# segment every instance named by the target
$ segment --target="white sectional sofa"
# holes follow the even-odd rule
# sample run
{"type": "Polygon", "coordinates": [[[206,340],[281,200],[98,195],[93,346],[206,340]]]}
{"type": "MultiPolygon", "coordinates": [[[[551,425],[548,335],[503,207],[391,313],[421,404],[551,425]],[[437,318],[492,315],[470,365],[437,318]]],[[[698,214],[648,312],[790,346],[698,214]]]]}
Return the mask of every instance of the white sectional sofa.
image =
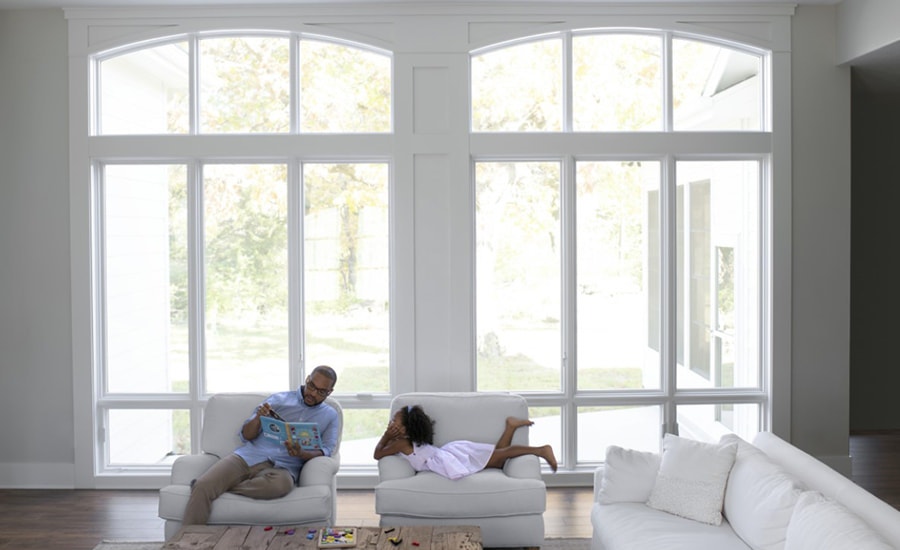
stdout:
{"type": "Polygon", "coordinates": [[[808,454],[770,433],[760,433],[750,444],[733,435],[724,436],[718,445],[695,442],[667,435],[662,455],[612,447],[608,450],[606,463],[596,470],[591,520],[593,529],[592,550],[760,550],[871,550],[900,549],[900,512],[808,454]]]}

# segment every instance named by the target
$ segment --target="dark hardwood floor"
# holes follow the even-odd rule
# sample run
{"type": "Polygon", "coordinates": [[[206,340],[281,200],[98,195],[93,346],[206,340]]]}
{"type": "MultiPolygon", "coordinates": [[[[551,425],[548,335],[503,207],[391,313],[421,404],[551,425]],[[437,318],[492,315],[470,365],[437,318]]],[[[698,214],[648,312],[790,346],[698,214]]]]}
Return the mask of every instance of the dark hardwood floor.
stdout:
{"type": "Polygon", "coordinates": [[[868,431],[852,433],[850,439],[850,453],[853,458],[852,462],[853,466],[852,478],[854,482],[869,491],[895,508],[900,509],[900,431],[868,431]]]}
{"type": "MultiPolygon", "coordinates": [[[[105,539],[163,540],[163,521],[157,517],[158,492],[142,490],[52,490],[0,489],[0,550],[58,549],[63,550],[92,550],[97,543],[105,539]]],[[[853,458],[853,481],[900,510],[900,431],[854,433],[850,439],[850,451],[853,458]]],[[[590,537],[591,530],[589,518],[592,501],[592,488],[549,488],[545,530],[548,537],[590,537]]],[[[374,510],[374,496],[372,491],[340,490],[338,496],[338,524],[377,525],[378,518],[374,510]]]]}

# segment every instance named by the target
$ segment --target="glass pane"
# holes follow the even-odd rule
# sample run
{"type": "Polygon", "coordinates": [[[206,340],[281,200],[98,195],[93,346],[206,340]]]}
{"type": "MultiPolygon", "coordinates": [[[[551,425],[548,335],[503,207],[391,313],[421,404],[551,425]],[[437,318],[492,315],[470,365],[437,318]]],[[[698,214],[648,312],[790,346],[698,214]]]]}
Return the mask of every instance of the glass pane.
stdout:
{"type": "Polygon", "coordinates": [[[577,346],[578,390],[660,388],[659,281],[659,228],[658,224],[660,167],[658,162],[637,161],[633,162],[578,162],[576,175],[577,307],[577,346]]]}
{"type": "Polygon", "coordinates": [[[678,131],[710,131],[733,130],[754,131],[763,130],[763,86],[761,80],[761,56],[718,45],[691,40],[675,39],[673,43],[673,91],[674,129],[678,131]]]}
{"type": "Polygon", "coordinates": [[[116,409],[108,411],[108,466],[127,465],[169,465],[178,456],[191,453],[189,418],[190,414],[188,410],[144,409],[116,409]]]}
{"type": "Polygon", "coordinates": [[[608,406],[604,407],[579,407],[577,421],[577,463],[592,462],[601,462],[605,460],[607,446],[616,445],[624,448],[659,453],[660,447],[661,409],[657,406],[608,406]]]}
{"type": "Polygon", "coordinates": [[[472,57],[471,66],[472,94],[472,131],[561,131],[563,107],[562,44],[561,39],[552,39],[511,46],[472,57]]]}
{"type": "Polygon", "coordinates": [[[388,164],[305,164],[303,168],[304,192],[304,256],[305,344],[307,365],[328,364],[334,367],[339,376],[336,392],[389,392],[390,337],[388,164]]]}
{"type": "Polygon", "coordinates": [[[106,391],[113,393],[141,393],[186,392],[189,368],[187,329],[187,208],[185,167],[180,165],[109,165],[104,168],[103,221],[104,237],[106,360],[106,391]]]}
{"type": "Polygon", "coordinates": [[[384,432],[390,419],[388,409],[351,409],[343,408],[343,430],[340,450],[341,466],[374,466],[378,463],[373,458],[375,446],[384,432]]]}
{"type": "Polygon", "coordinates": [[[290,48],[288,38],[243,36],[235,37],[207,38],[199,41],[200,133],[267,133],[288,132],[290,128],[290,48]]]}
{"type": "Polygon", "coordinates": [[[679,435],[701,441],[717,443],[722,436],[729,433],[734,433],[750,443],[761,430],[759,404],[753,403],[743,404],[723,403],[721,404],[683,405],[677,406],[677,419],[679,435]]]}
{"type": "Polygon", "coordinates": [[[577,131],[662,131],[663,88],[662,83],[662,40],[659,36],[605,34],[573,37],[573,127],[577,131]]]}
{"type": "Polygon", "coordinates": [[[679,388],[760,387],[759,324],[760,251],[759,207],[760,165],[754,161],[709,161],[705,162],[678,162],[676,172],[677,183],[676,236],[678,283],[677,288],[677,383],[679,388]]]}
{"type": "Polygon", "coordinates": [[[391,58],[385,55],[346,46],[311,40],[301,40],[300,45],[300,130],[304,132],[391,132],[391,58]]]}
{"type": "Polygon", "coordinates": [[[551,162],[490,163],[476,164],[476,301],[478,390],[559,390],[561,366],[561,273],[559,204],[560,200],[560,164],[551,162]]]}
{"type": "MultiPolygon", "coordinates": [[[[562,466],[564,459],[561,432],[561,411],[560,407],[529,407],[529,417],[534,423],[529,429],[529,445],[534,446],[540,446],[549,444],[553,449],[558,464],[562,466]]],[[[541,467],[547,469],[547,464],[541,459],[541,467]]]]}
{"type": "Polygon", "coordinates": [[[206,392],[275,391],[288,389],[288,343],[287,204],[287,170],[285,165],[206,165],[203,170],[205,289],[205,318],[206,392]]]}
{"type": "Polygon", "coordinates": [[[189,51],[186,41],[139,50],[103,60],[99,64],[99,133],[108,135],[115,134],[152,134],[185,133],[189,132],[189,51]]]}

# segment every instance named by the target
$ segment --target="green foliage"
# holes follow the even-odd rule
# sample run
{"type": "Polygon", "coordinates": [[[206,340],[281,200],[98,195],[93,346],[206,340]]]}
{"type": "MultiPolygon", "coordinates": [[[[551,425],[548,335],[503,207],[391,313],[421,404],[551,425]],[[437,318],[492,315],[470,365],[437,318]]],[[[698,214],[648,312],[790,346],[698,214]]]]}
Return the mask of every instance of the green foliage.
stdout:
{"type": "Polygon", "coordinates": [[[377,438],[381,436],[387,426],[389,411],[385,409],[344,409],[344,424],[342,438],[347,441],[361,439],[377,438]]]}
{"type": "Polygon", "coordinates": [[[288,38],[243,36],[207,38],[200,40],[200,62],[201,82],[204,86],[200,93],[202,130],[206,132],[242,132],[261,133],[287,132],[290,128],[290,46],[288,38]]]}
{"type": "Polygon", "coordinates": [[[206,310],[221,317],[239,316],[245,319],[262,318],[274,313],[284,315],[287,308],[287,202],[286,165],[252,165],[246,166],[228,165],[206,167],[204,174],[205,240],[206,310]]]}
{"type": "Polygon", "coordinates": [[[300,63],[301,132],[388,132],[391,127],[391,84],[390,73],[391,63],[388,57],[356,48],[322,41],[303,39],[300,44],[300,63]]]}

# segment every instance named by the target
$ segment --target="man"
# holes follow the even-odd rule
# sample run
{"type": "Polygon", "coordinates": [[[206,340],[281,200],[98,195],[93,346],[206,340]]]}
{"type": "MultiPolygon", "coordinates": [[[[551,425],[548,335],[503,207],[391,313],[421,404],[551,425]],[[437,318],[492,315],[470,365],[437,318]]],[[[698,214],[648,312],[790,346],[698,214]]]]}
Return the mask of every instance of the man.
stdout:
{"type": "Polygon", "coordinates": [[[298,479],[301,467],[307,461],[318,456],[331,456],[337,443],[340,428],[337,411],[324,401],[332,392],[338,376],[330,366],[316,366],[298,390],[275,393],[267,398],[243,424],[240,435],[244,444],[229,455],[221,459],[192,483],[191,495],[185,509],[183,525],[204,524],[208,521],[212,501],[226,491],[257,499],[274,499],[284,496],[290,492],[298,479]],[[294,440],[283,444],[266,437],[261,437],[261,416],[273,416],[272,411],[287,422],[317,422],[322,441],[322,450],[303,451],[294,440]]]}

